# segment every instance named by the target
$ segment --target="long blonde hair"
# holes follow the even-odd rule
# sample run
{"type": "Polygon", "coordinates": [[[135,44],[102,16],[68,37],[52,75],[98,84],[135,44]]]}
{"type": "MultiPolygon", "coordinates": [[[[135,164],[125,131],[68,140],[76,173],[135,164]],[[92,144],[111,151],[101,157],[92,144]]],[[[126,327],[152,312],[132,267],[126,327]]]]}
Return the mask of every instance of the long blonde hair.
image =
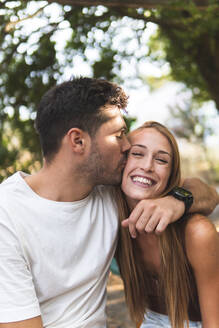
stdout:
{"type": "MultiPolygon", "coordinates": [[[[160,282],[164,292],[167,312],[170,319],[171,324],[173,328],[183,328],[185,320],[188,326],[188,306],[190,294],[189,271],[188,263],[184,249],[183,236],[183,230],[184,221],[180,221],[176,224],[174,223],[168,226],[163,234],[158,237],[159,241],[161,257],[161,267],[160,282]]],[[[126,300],[130,313],[132,319],[136,322],[141,322],[148,307],[148,297],[147,292],[149,285],[148,279],[144,269],[145,265],[141,262],[138,251],[136,241],[130,237],[128,229],[121,228],[119,240],[116,255],[122,279],[124,283],[126,300]]],[[[180,184],[181,175],[180,164],[180,158],[177,144],[175,138],[165,126],[157,122],[149,121],[136,130],[137,131],[147,128],[154,128],[168,139],[172,152],[172,162],[171,173],[165,191],[161,196],[165,195],[174,187],[180,184]]],[[[117,200],[120,219],[121,221],[129,216],[129,211],[128,206],[125,200],[125,196],[122,192],[120,188],[117,189],[117,200]]],[[[130,132],[135,134],[136,131],[130,132]]]]}

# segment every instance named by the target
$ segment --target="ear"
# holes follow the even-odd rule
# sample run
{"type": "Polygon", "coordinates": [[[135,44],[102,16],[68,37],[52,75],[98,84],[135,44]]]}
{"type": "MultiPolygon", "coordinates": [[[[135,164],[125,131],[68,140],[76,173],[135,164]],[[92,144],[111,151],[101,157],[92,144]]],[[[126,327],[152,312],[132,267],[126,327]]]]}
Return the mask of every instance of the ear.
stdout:
{"type": "Polygon", "coordinates": [[[82,154],[84,153],[87,143],[88,134],[84,131],[78,128],[72,128],[68,131],[67,135],[69,139],[71,146],[72,150],[77,153],[82,154]]]}

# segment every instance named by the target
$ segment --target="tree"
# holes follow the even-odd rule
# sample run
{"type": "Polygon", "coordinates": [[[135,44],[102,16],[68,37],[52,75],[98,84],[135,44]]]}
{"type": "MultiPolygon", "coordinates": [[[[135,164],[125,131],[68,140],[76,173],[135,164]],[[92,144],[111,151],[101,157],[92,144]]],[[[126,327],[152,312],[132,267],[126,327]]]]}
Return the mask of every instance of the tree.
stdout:
{"type": "MultiPolygon", "coordinates": [[[[205,173],[205,178],[211,183],[218,181],[219,175],[218,164],[216,160],[212,160],[211,152],[209,152],[209,148],[206,144],[206,138],[214,133],[213,132],[212,123],[215,119],[215,113],[212,107],[209,116],[203,108],[200,109],[195,102],[191,99],[184,99],[183,104],[178,104],[174,107],[170,106],[171,118],[171,122],[168,122],[168,124],[171,129],[179,139],[183,139],[187,141],[193,145],[196,150],[192,157],[195,157],[195,155],[201,148],[201,151],[198,155],[199,164],[207,163],[208,168],[205,173]]],[[[191,166],[191,159],[187,158],[182,151],[182,160],[191,166]]]]}
{"type": "Polygon", "coordinates": [[[219,29],[218,8],[217,1],[173,1],[170,5],[168,0],[153,1],[145,0],[126,1],[122,0],[82,1],[67,0],[51,1],[23,1],[1,0],[0,5],[0,61],[1,65],[0,88],[0,122],[1,126],[0,141],[0,168],[8,167],[10,172],[16,166],[29,165],[29,161],[40,161],[40,149],[38,140],[34,132],[33,123],[35,115],[35,107],[43,93],[58,81],[62,81],[67,69],[72,69],[78,54],[93,67],[90,74],[96,77],[103,77],[120,83],[125,79],[127,83],[142,73],[138,71],[140,63],[149,58],[160,65],[169,62],[171,69],[170,74],[175,80],[184,82],[193,92],[194,98],[200,102],[209,99],[213,99],[219,109],[219,73],[219,48],[218,44],[219,29]],[[144,35],[150,22],[158,25],[158,30],[149,45],[145,44],[144,35]],[[24,161],[27,148],[33,154],[26,164],[18,164],[24,161]],[[124,65],[133,70],[132,76],[128,75],[128,69],[124,70],[124,65]],[[60,38],[63,38],[64,48],[59,50],[60,38]],[[54,8],[60,13],[57,17],[53,18],[54,8]],[[151,9],[152,2],[161,6],[151,9]],[[12,133],[16,142],[12,141],[10,137],[12,133]],[[69,37],[64,37],[67,32],[69,37]],[[102,6],[106,4],[111,7],[102,6]]]}

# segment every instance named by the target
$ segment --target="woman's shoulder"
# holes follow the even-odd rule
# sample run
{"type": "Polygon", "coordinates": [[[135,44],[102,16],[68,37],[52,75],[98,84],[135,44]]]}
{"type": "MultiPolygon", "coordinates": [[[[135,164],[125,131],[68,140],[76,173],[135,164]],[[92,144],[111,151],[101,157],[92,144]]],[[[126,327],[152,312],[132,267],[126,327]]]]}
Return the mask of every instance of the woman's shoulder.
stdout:
{"type": "Polygon", "coordinates": [[[188,216],[185,227],[185,236],[194,239],[194,241],[197,239],[204,239],[210,237],[213,233],[213,235],[216,234],[217,235],[216,227],[215,226],[209,218],[201,214],[195,213],[197,214],[192,214],[188,216]]]}
{"type": "Polygon", "coordinates": [[[197,262],[204,257],[208,256],[213,253],[219,255],[219,234],[216,229],[213,223],[206,217],[200,214],[192,214],[188,219],[185,228],[185,243],[187,255],[189,260],[192,264],[197,262]]]}

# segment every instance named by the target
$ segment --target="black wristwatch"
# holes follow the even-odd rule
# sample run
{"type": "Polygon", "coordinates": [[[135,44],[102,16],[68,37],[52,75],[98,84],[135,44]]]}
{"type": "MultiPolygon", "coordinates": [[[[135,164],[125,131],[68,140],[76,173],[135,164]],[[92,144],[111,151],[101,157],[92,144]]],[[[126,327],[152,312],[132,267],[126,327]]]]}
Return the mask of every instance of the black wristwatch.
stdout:
{"type": "Polygon", "coordinates": [[[193,196],[191,192],[181,187],[174,187],[168,194],[173,196],[175,198],[179,200],[184,202],[185,206],[185,210],[184,214],[186,214],[190,208],[193,203],[193,196]]]}

